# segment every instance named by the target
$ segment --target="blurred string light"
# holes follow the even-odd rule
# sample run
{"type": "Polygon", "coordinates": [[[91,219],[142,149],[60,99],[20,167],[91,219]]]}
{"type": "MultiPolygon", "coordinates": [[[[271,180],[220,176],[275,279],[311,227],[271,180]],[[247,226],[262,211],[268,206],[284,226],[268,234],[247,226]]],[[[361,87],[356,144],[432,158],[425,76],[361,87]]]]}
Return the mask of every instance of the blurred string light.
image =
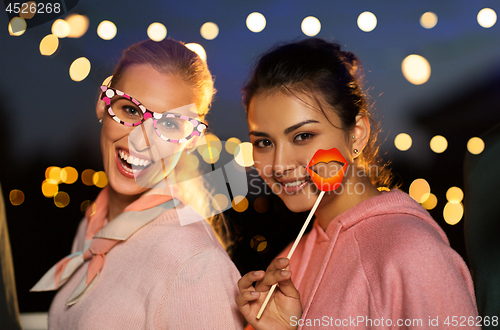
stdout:
{"type": "Polygon", "coordinates": [[[16,206],[20,205],[24,202],[25,198],[24,194],[21,190],[15,189],[9,193],[9,199],[12,205],[16,206]]]}
{"type": "Polygon", "coordinates": [[[147,30],[147,34],[150,39],[157,42],[162,41],[167,35],[167,29],[162,23],[156,22],[151,24],[150,24],[147,30]]]}
{"type": "Polygon", "coordinates": [[[67,166],[61,170],[61,179],[63,183],[68,184],[72,184],[77,181],[78,177],[78,173],[76,169],[70,166],[67,166]]]}
{"type": "Polygon", "coordinates": [[[109,76],[104,80],[102,84],[103,86],[107,86],[110,82],[113,76],[111,76],[113,75],[109,76]]]}
{"type": "Polygon", "coordinates": [[[444,219],[448,224],[453,225],[457,224],[462,218],[463,217],[464,209],[462,203],[454,203],[448,202],[445,206],[443,211],[443,215],[444,219]]]}
{"type": "Polygon", "coordinates": [[[212,200],[212,207],[216,210],[221,211],[226,209],[228,205],[229,202],[227,197],[223,194],[218,194],[214,196],[212,200]]]}
{"type": "Polygon", "coordinates": [[[253,157],[253,145],[249,142],[243,142],[237,146],[234,152],[235,161],[241,166],[244,167],[249,167],[253,165],[254,164],[253,157]]]}
{"type": "Polygon", "coordinates": [[[436,196],[432,193],[430,193],[427,199],[422,203],[421,204],[425,209],[430,210],[434,209],[437,205],[437,203],[438,201],[436,196]]]}
{"type": "Polygon", "coordinates": [[[420,18],[420,25],[426,29],[432,29],[437,24],[438,20],[438,18],[436,14],[432,12],[425,12],[420,18]]]}
{"type": "Polygon", "coordinates": [[[315,36],[320,32],[321,28],[321,24],[320,22],[316,17],[312,16],[307,16],[309,17],[304,18],[301,24],[301,29],[304,34],[311,37],[315,36]]]}
{"type": "Polygon", "coordinates": [[[222,150],[222,144],[219,138],[215,135],[211,133],[204,134],[205,142],[197,147],[198,152],[202,157],[205,162],[209,164],[214,164],[219,160],[220,154],[222,150]]]}
{"type": "Polygon", "coordinates": [[[67,16],[66,16],[65,20],[68,24],[70,28],[70,33],[66,36],[69,38],[79,38],[83,36],[87,31],[89,26],[89,20],[87,16],[78,14],[71,14],[67,16]]]}
{"type": "Polygon", "coordinates": [[[80,210],[84,215],[90,205],[92,204],[92,201],[88,200],[86,200],[82,202],[80,206],[80,210]]]}
{"type": "Polygon", "coordinates": [[[268,211],[269,207],[269,203],[266,197],[260,197],[255,200],[253,205],[255,210],[259,213],[264,213],[268,211]]]}
{"type": "Polygon", "coordinates": [[[58,183],[52,180],[48,179],[43,181],[41,187],[42,193],[45,197],[50,198],[54,196],[59,190],[58,183]]]}
{"type": "Polygon", "coordinates": [[[423,57],[419,55],[413,54],[408,56],[403,60],[402,65],[402,71],[405,78],[411,83],[415,85],[419,85],[423,84],[429,80],[431,73],[431,67],[428,61],[423,57]]]}
{"type": "Polygon", "coordinates": [[[59,39],[56,35],[52,34],[49,34],[42,39],[39,46],[40,53],[45,56],[50,56],[56,52],[58,48],[59,44],[59,39]]]}
{"type": "Polygon", "coordinates": [[[238,212],[242,212],[246,211],[249,205],[248,199],[246,197],[239,195],[237,196],[235,196],[232,202],[232,206],[234,210],[238,212]]]}
{"type": "Polygon", "coordinates": [[[200,29],[200,33],[203,38],[207,40],[211,40],[215,39],[218,35],[219,34],[219,30],[218,25],[212,22],[205,22],[200,29]]]}
{"type": "Polygon", "coordinates": [[[225,146],[226,151],[230,154],[234,154],[235,150],[241,142],[238,138],[234,137],[227,139],[225,146]]]}
{"type": "Polygon", "coordinates": [[[419,179],[414,180],[411,184],[409,188],[409,194],[413,199],[419,203],[423,203],[429,198],[431,191],[429,183],[424,179],[423,178],[419,178],[419,179]]]}
{"type": "Polygon", "coordinates": [[[261,235],[255,235],[250,241],[250,245],[252,249],[256,250],[258,252],[266,252],[268,247],[268,244],[265,238],[261,235]]]}
{"type": "Polygon", "coordinates": [[[46,179],[58,184],[62,182],[61,175],[61,168],[56,166],[51,166],[47,168],[45,172],[46,179]]]}
{"type": "Polygon", "coordinates": [[[192,51],[198,54],[199,57],[206,62],[207,57],[205,49],[199,44],[197,43],[189,43],[184,45],[192,51]]]}
{"type": "Polygon", "coordinates": [[[266,24],[266,18],[262,14],[257,12],[253,12],[247,16],[246,23],[247,28],[251,31],[255,33],[259,33],[260,32],[265,28],[266,24]]]}
{"type": "Polygon", "coordinates": [[[54,195],[54,203],[58,208],[62,208],[66,207],[69,203],[70,202],[70,198],[68,194],[66,192],[60,191],[54,195]]]}
{"type": "Polygon", "coordinates": [[[446,197],[449,203],[458,203],[462,202],[464,195],[463,190],[458,187],[454,186],[454,187],[449,188],[446,193],[446,197]]]}
{"type": "Polygon", "coordinates": [[[12,36],[20,36],[25,33],[27,26],[26,22],[23,18],[19,17],[15,17],[10,20],[8,27],[9,34],[12,36]]]}
{"type": "Polygon", "coordinates": [[[474,137],[470,139],[469,140],[467,144],[467,150],[472,154],[477,155],[483,152],[483,151],[485,147],[484,141],[480,138],[478,137],[474,137]]]}
{"type": "Polygon", "coordinates": [[[113,22],[106,20],[104,20],[99,24],[97,29],[97,33],[99,37],[105,40],[109,40],[113,39],[116,35],[117,31],[117,27],[116,26],[113,22]]]}
{"type": "Polygon", "coordinates": [[[412,138],[406,133],[401,133],[397,135],[394,141],[395,146],[397,149],[401,151],[405,151],[409,149],[412,145],[412,138]]]}
{"type": "Polygon", "coordinates": [[[447,149],[448,143],[445,137],[444,137],[440,135],[437,135],[433,137],[430,142],[430,147],[433,152],[438,153],[442,153],[447,149]]]}
{"type": "Polygon", "coordinates": [[[93,182],[93,178],[95,171],[91,169],[87,169],[82,172],[81,177],[82,183],[88,186],[92,186],[94,184],[93,182]]]}
{"type": "Polygon", "coordinates": [[[373,13],[366,11],[359,15],[357,20],[357,24],[360,29],[365,32],[370,32],[374,30],[377,24],[377,19],[376,17],[373,13]]]}
{"type": "Polygon", "coordinates": [[[71,65],[69,70],[69,74],[72,80],[78,82],[83,80],[87,77],[90,72],[91,66],[90,62],[87,58],[83,57],[76,59],[71,65]]]}
{"type": "Polygon", "coordinates": [[[31,19],[36,13],[36,11],[37,5],[35,1],[28,1],[30,2],[26,2],[27,7],[25,7],[22,5],[24,8],[19,12],[19,16],[24,19],[31,19]],[[27,8],[27,9],[23,9],[25,8],[27,8]]]}
{"type": "Polygon", "coordinates": [[[104,171],[97,171],[99,172],[95,172],[92,177],[92,183],[99,188],[103,188],[108,184],[108,180],[106,175],[104,171]]]}
{"type": "Polygon", "coordinates": [[[493,9],[489,8],[485,8],[480,11],[479,12],[477,16],[477,20],[480,26],[484,28],[491,28],[496,23],[497,19],[497,15],[495,11],[493,9]]]}
{"type": "Polygon", "coordinates": [[[52,25],[51,32],[59,38],[65,38],[69,35],[70,31],[70,26],[65,20],[61,19],[56,19],[52,25]]]}

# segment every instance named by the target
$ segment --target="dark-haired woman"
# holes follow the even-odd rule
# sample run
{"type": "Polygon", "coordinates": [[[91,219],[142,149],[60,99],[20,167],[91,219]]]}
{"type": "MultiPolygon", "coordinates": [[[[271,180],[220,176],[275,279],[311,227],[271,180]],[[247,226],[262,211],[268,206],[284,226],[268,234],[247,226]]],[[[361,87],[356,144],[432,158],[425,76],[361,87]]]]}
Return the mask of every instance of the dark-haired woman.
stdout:
{"type": "MultiPolygon", "coordinates": [[[[337,148],[342,156],[332,159],[340,167],[347,164],[341,186],[334,191],[326,193],[315,213],[316,217],[312,231],[302,239],[291,259],[277,258],[266,270],[248,273],[240,279],[237,303],[246,320],[257,329],[334,328],[451,328],[462,324],[475,329],[477,314],[472,282],[467,266],[458,254],[451,248],[444,232],[424,209],[408,195],[396,189],[385,191],[390,179],[390,172],[379,159],[377,139],[378,127],[374,124],[368,103],[360,85],[361,75],[360,63],[352,53],[341,50],[339,45],[314,38],[284,45],[273,49],[260,58],[249,81],[243,90],[255,166],[264,180],[292,211],[301,212],[312,209],[319,192],[305,169],[316,150],[337,148]],[[276,283],[279,287],[260,320],[256,315],[271,286],[276,283]]],[[[281,256],[288,255],[289,246],[281,256]]]]}

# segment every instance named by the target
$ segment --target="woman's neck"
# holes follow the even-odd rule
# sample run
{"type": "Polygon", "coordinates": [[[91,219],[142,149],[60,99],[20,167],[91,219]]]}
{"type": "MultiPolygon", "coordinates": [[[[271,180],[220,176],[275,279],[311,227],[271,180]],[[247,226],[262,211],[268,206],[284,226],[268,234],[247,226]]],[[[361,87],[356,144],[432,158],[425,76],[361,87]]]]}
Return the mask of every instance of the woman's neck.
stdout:
{"type": "Polygon", "coordinates": [[[376,187],[371,182],[367,176],[357,176],[357,173],[349,173],[349,177],[344,179],[343,187],[341,187],[335,192],[326,193],[317,210],[315,213],[318,224],[325,230],[333,219],[344,212],[354,207],[360,203],[372,197],[379,195],[380,193],[376,187]],[[338,192],[342,190],[342,194],[338,192]]]}
{"type": "Polygon", "coordinates": [[[124,195],[117,192],[110,187],[109,191],[108,212],[108,222],[112,221],[116,217],[123,212],[126,207],[138,199],[142,195],[124,195]]]}

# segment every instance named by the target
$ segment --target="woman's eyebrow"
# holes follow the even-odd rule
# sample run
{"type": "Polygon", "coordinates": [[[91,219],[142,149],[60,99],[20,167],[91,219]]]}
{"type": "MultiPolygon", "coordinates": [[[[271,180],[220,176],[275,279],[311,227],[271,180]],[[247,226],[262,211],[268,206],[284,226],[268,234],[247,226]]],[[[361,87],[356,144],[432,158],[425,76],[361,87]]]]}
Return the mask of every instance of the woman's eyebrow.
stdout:
{"type": "Polygon", "coordinates": [[[306,120],[304,121],[289,127],[288,128],[284,130],[284,134],[286,135],[294,131],[302,126],[306,124],[313,123],[319,123],[319,121],[313,120],[306,120]]]}
{"type": "Polygon", "coordinates": [[[255,131],[251,131],[250,130],[249,135],[252,135],[260,137],[270,137],[269,134],[262,132],[255,131]]]}

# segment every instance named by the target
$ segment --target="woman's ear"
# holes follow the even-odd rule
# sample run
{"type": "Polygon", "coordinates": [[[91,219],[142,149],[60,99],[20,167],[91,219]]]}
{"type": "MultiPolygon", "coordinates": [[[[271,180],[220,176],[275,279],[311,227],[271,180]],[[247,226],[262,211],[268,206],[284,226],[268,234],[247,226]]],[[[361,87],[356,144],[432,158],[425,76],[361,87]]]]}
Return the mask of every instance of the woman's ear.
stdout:
{"type": "Polygon", "coordinates": [[[351,133],[352,145],[352,154],[355,159],[363,150],[368,142],[370,135],[371,130],[369,118],[367,116],[359,115],[356,118],[356,123],[354,128],[351,133]]]}

